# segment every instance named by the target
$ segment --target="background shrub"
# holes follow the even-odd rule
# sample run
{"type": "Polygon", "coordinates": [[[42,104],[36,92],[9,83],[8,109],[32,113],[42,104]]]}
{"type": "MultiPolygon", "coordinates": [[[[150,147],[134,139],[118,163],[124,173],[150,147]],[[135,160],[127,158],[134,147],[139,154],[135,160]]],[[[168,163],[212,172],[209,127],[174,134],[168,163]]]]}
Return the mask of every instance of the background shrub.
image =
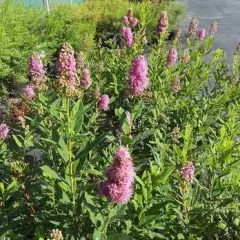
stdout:
{"type": "MultiPolygon", "coordinates": [[[[1,20],[0,25],[1,35],[0,42],[1,46],[0,55],[0,80],[1,86],[0,91],[6,93],[14,90],[17,82],[26,82],[28,78],[28,58],[33,51],[41,52],[45,59],[54,59],[54,55],[62,42],[66,41],[72,44],[77,53],[80,49],[87,50],[93,49],[97,45],[99,41],[103,42],[110,39],[117,33],[119,33],[122,22],[122,18],[127,12],[128,8],[132,7],[137,17],[140,17],[140,3],[132,3],[126,0],[117,0],[111,1],[107,0],[87,1],[78,6],[61,5],[52,8],[50,16],[45,11],[34,8],[27,8],[22,4],[16,1],[8,0],[0,4],[1,12],[1,20]]],[[[155,29],[159,15],[163,8],[167,8],[170,18],[171,28],[175,28],[174,24],[178,22],[177,18],[183,14],[183,9],[178,3],[174,3],[170,6],[166,5],[152,5],[146,4],[146,21],[148,21],[148,29],[147,33],[152,34],[152,30],[155,29]]]]}
{"type": "Polygon", "coordinates": [[[11,1],[5,1],[5,3],[0,3],[1,14],[0,29],[1,34],[0,41],[1,48],[0,51],[0,83],[1,85],[0,92],[5,89],[10,90],[14,88],[14,84],[16,81],[20,82],[27,81],[28,61],[29,54],[34,50],[40,50],[38,47],[40,43],[40,37],[39,37],[42,33],[43,25],[42,12],[30,8],[26,10],[22,5],[17,4],[13,6],[11,1]]]}

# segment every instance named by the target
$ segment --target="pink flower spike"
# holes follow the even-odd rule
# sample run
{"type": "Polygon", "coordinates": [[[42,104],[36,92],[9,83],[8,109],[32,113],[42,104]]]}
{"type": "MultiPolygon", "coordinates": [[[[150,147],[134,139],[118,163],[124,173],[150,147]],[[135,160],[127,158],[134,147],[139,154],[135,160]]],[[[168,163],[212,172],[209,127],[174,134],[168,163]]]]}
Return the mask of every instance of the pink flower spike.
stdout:
{"type": "Polygon", "coordinates": [[[134,28],[138,23],[138,19],[137,18],[133,18],[131,24],[134,28]]]}
{"type": "Polygon", "coordinates": [[[218,27],[217,21],[213,21],[210,28],[209,33],[209,34],[212,38],[217,30],[217,25],[218,27]]]}
{"type": "Polygon", "coordinates": [[[63,88],[68,94],[75,94],[77,91],[77,86],[79,85],[76,66],[76,61],[74,57],[74,50],[69,43],[64,43],[61,48],[59,52],[58,57],[56,64],[57,73],[58,83],[62,89],[63,88]]]}
{"type": "Polygon", "coordinates": [[[120,147],[118,151],[116,152],[115,156],[115,160],[118,161],[123,161],[127,159],[131,159],[130,153],[128,151],[126,147],[120,147]]]}
{"type": "Polygon", "coordinates": [[[30,85],[27,85],[24,91],[25,95],[25,97],[29,100],[33,99],[35,96],[35,94],[34,87],[30,85]]]}
{"type": "Polygon", "coordinates": [[[7,137],[9,133],[9,129],[7,125],[5,123],[1,123],[0,126],[0,140],[5,140],[7,137]]]}
{"type": "Polygon", "coordinates": [[[184,182],[191,183],[193,182],[195,169],[192,162],[186,162],[181,169],[180,172],[181,177],[184,182]]]}
{"type": "Polygon", "coordinates": [[[199,32],[198,36],[199,40],[203,41],[205,37],[206,32],[204,28],[202,28],[199,32]]]}
{"type": "Polygon", "coordinates": [[[128,48],[131,48],[134,44],[133,34],[131,28],[123,26],[122,29],[122,36],[128,48]]]}
{"type": "Polygon", "coordinates": [[[195,37],[197,33],[198,25],[198,21],[196,17],[193,17],[189,26],[188,32],[187,36],[188,34],[188,37],[192,38],[196,38],[195,37]]]}
{"type": "Polygon", "coordinates": [[[167,57],[167,61],[170,66],[175,64],[178,59],[178,55],[176,49],[173,47],[172,46],[169,50],[168,56],[167,57]]]}
{"type": "Polygon", "coordinates": [[[106,95],[102,95],[99,100],[98,104],[98,108],[101,110],[105,111],[109,110],[109,106],[110,102],[109,96],[105,94],[106,95]]]}
{"type": "Polygon", "coordinates": [[[37,84],[41,83],[44,79],[44,73],[43,66],[41,60],[40,54],[36,52],[35,52],[30,56],[29,63],[29,70],[30,76],[32,81],[37,84]]]}
{"type": "Polygon", "coordinates": [[[133,94],[138,94],[144,91],[147,87],[149,83],[149,80],[147,76],[148,72],[148,64],[146,59],[145,56],[138,56],[133,60],[131,69],[130,71],[128,83],[130,92],[133,94]]]}
{"type": "Polygon", "coordinates": [[[167,12],[165,11],[164,10],[161,14],[158,25],[158,32],[161,33],[165,33],[167,30],[169,25],[167,12]]]}
{"type": "Polygon", "coordinates": [[[129,16],[124,16],[123,18],[123,22],[127,25],[131,24],[130,23],[128,17],[129,16]]]}
{"type": "Polygon", "coordinates": [[[84,89],[88,89],[91,85],[91,80],[90,71],[88,69],[84,69],[82,73],[82,76],[81,85],[84,89]]]}
{"type": "Polygon", "coordinates": [[[113,202],[120,204],[127,203],[130,199],[133,193],[133,187],[135,176],[134,168],[132,159],[130,154],[126,148],[124,147],[120,147],[118,151],[116,153],[111,167],[108,167],[105,173],[107,178],[107,180],[99,184],[99,192],[101,196],[105,196],[106,197],[113,202]]]}
{"type": "Polygon", "coordinates": [[[138,19],[136,18],[134,18],[133,14],[133,10],[130,8],[128,11],[127,15],[123,17],[123,22],[125,25],[133,27],[137,25],[138,21],[138,19]]]}

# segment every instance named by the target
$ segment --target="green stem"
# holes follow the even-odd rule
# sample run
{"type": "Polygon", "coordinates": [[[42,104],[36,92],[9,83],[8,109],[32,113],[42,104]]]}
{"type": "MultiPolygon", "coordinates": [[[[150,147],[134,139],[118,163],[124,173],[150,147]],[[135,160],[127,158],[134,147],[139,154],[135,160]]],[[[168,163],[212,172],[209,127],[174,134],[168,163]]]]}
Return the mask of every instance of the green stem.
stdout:
{"type": "Polygon", "coordinates": [[[75,181],[73,171],[72,151],[72,141],[70,135],[71,137],[71,127],[70,110],[70,98],[68,98],[67,101],[67,127],[68,139],[67,144],[68,148],[69,160],[69,171],[70,175],[71,189],[72,200],[73,212],[74,216],[76,214],[76,210],[75,193],[75,181]]]}
{"type": "Polygon", "coordinates": [[[114,207],[114,205],[112,202],[110,208],[109,213],[103,225],[102,232],[104,235],[107,235],[107,232],[108,228],[111,218],[112,211],[114,207]]]}
{"type": "Polygon", "coordinates": [[[189,217],[188,213],[189,209],[188,208],[186,196],[187,192],[187,187],[185,184],[182,188],[182,194],[183,206],[183,210],[186,222],[184,223],[188,226],[187,227],[188,234],[190,234],[189,221],[189,217]]]}

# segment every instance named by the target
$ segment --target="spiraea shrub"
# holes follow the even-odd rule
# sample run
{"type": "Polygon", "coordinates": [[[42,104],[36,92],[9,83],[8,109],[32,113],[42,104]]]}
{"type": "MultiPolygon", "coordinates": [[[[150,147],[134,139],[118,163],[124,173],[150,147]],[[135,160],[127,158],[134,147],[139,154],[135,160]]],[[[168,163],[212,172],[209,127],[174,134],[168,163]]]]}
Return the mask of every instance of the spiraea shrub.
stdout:
{"type": "Polygon", "coordinates": [[[160,19],[155,24],[155,45],[148,41],[146,16],[145,11],[150,3],[141,4],[139,17],[130,11],[121,16],[121,26],[118,34],[120,42],[108,41],[108,48],[102,48],[76,54],[70,43],[63,43],[59,49],[55,65],[49,71],[41,61],[38,53],[34,53],[30,59],[29,83],[23,91],[22,100],[19,104],[11,107],[11,111],[0,125],[0,141],[1,181],[0,185],[1,237],[8,237],[12,239],[193,239],[239,239],[239,233],[239,131],[239,46],[231,67],[227,64],[224,50],[213,50],[213,43],[217,33],[217,22],[213,23],[209,30],[199,30],[197,18],[193,18],[186,35],[171,42],[167,41],[170,26],[167,11],[159,15],[160,19]],[[184,50],[181,42],[182,38],[187,43],[184,50]]]}

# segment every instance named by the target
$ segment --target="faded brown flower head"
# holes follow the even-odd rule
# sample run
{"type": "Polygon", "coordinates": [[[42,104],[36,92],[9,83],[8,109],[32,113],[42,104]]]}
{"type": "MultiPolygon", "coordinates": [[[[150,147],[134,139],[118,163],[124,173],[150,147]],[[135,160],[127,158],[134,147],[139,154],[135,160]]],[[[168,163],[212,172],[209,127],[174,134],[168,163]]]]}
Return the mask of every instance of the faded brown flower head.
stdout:
{"type": "Polygon", "coordinates": [[[94,89],[93,95],[96,100],[98,100],[99,99],[101,94],[100,95],[100,90],[98,85],[96,85],[94,89]]]}
{"type": "Polygon", "coordinates": [[[130,8],[129,7],[128,14],[127,13],[128,17],[132,18],[133,16],[133,10],[134,9],[130,8]]]}
{"type": "Polygon", "coordinates": [[[84,69],[85,65],[86,60],[85,62],[85,56],[83,52],[79,52],[78,57],[77,55],[76,65],[77,71],[84,69]]]}
{"type": "Polygon", "coordinates": [[[160,33],[165,33],[167,31],[169,24],[168,19],[168,15],[166,11],[162,11],[161,15],[158,22],[158,27],[157,32],[160,33]]]}
{"type": "Polygon", "coordinates": [[[235,53],[239,58],[240,56],[240,43],[239,41],[236,49],[236,53],[235,53]]]}
{"type": "Polygon", "coordinates": [[[49,240],[63,240],[64,239],[62,233],[59,229],[54,229],[51,231],[50,238],[47,239],[49,240]]]}
{"type": "Polygon", "coordinates": [[[179,143],[180,133],[180,128],[178,127],[174,127],[171,134],[173,142],[177,144],[179,143]]]}
{"type": "Polygon", "coordinates": [[[171,86],[171,89],[174,94],[177,94],[181,89],[180,83],[180,79],[178,78],[176,78],[173,82],[171,86]]]}
{"type": "Polygon", "coordinates": [[[181,36],[182,30],[180,27],[179,30],[178,28],[175,34],[174,39],[175,40],[179,40],[181,36]]]}
{"type": "Polygon", "coordinates": [[[103,71],[104,69],[104,62],[102,61],[100,61],[98,67],[98,71],[100,75],[103,71]]]}
{"type": "Polygon", "coordinates": [[[14,175],[16,178],[20,178],[22,177],[29,172],[29,166],[26,162],[25,164],[22,160],[12,160],[10,164],[10,170],[14,175]]]}
{"type": "Polygon", "coordinates": [[[117,128],[115,132],[115,137],[116,135],[117,140],[121,140],[121,139],[123,135],[123,133],[121,129],[119,128],[117,128]]]}
{"type": "Polygon", "coordinates": [[[24,117],[30,112],[30,108],[26,103],[22,101],[22,102],[17,103],[13,104],[11,104],[10,109],[11,113],[11,117],[13,121],[19,123],[23,123],[24,117]]]}
{"type": "Polygon", "coordinates": [[[194,39],[196,37],[198,30],[198,21],[196,17],[193,17],[189,26],[189,27],[187,35],[189,38],[194,39]]]}
{"type": "Polygon", "coordinates": [[[217,21],[213,21],[210,27],[209,34],[212,38],[217,30],[217,24],[218,26],[217,21]]]}

